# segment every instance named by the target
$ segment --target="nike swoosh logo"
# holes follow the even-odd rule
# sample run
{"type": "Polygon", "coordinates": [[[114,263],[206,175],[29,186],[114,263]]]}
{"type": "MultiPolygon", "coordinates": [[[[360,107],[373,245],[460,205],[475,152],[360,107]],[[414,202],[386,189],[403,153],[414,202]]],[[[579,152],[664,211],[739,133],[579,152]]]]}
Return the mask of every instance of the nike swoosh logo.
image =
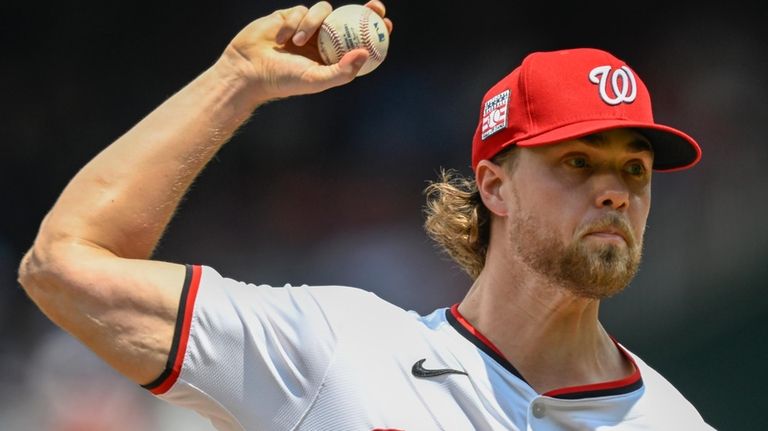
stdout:
{"type": "Polygon", "coordinates": [[[423,364],[427,359],[419,359],[412,367],[412,372],[413,376],[425,378],[434,377],[447,374],[454,374],[467,375],[466,372],[453,369],[424,369],[423,364]]]}

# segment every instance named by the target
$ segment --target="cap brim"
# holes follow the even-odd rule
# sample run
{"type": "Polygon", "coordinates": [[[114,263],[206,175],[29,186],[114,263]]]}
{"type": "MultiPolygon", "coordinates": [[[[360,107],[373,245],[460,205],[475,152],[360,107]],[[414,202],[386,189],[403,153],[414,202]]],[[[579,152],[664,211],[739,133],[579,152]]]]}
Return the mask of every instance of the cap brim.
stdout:
{"type": "Polygon", "coordinates": [[[582,121],[557,128],[522,140],[510,142],[504,146],[513,144],[523,147],[545,145],[576,138],[603,131],[619,128],[633,128],[648,138],[654,151],[654,158],[653,169],[659,171],[670,171],[687,169],[698,163],[701,158],[701,148],[693,138],[678,130],[668,126],[658,124],[637,122],[622,120],[595,120],[593,121],[582,121]]]}

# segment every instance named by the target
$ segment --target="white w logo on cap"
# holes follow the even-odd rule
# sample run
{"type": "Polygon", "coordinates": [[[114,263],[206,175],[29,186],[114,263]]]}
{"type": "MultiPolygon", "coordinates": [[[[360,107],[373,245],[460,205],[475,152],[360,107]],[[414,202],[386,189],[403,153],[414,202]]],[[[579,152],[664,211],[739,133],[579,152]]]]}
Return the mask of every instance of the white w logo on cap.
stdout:
{"type": "Polygon", "coordinates": [[[603,101],[610,105],[616,105],[623,102],[630,103],[636,99],[637,89],[635,78],[631,70],[626,65],[614,70],[608,65],[596,67],[590,71],[589,76],[590,82],[599,85],[599,93],[603,101]],[[615,97],[609,96],[606,90],[607,81],[610,74],[611,78],[611,86],[615,97]]]}

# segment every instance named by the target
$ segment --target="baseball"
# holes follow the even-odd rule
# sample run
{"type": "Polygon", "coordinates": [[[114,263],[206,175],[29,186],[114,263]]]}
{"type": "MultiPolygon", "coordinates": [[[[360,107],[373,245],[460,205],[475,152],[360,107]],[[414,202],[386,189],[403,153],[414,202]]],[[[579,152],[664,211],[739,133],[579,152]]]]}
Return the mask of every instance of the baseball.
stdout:
{"type": "Polygon", "coordinates": [[[366,48],[369,54],[369,58],[357,75],[362,76],[376,69],[383,61],[387,53],[389,42],[389,35],[383,19],[369,8],[355,4],[350,4],[338,8],[329,14],[321,26],[318,36],[318,49],[325,64],[333,64],[339,61],[344,54],[356,48],[366,48]]]}

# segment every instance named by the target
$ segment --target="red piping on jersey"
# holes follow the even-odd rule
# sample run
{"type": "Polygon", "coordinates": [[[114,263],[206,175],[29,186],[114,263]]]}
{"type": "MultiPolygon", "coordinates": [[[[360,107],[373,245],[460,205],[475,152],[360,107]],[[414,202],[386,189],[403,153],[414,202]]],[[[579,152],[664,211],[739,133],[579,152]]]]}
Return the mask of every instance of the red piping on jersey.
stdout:
{"type": "Polygon", "coordinates": [[[638,367],[636,363],[629,353],[612,337],[610,337],[620,352],[632,365],[634,372],[630,375],[621,379],[600,383],[576,386],[567,387],[546,392],[542,396],[556,397],[568,394],[587,392],[602,391],[624,387],[636,384],[642,378],[638,367]]]}
{"type": "MultiPolygon", "coordinates": [[[[544,396],[555,397],[580,393],[587,393],[599,391],[608,391],[637,385],[641,380],[641,375],[638,366],[630,354],[612,337],[611,338],[621,354],[631,363],[634,371],[631,375],[621,379],[600,383],[568,387],[552,390],[542,394],[544,396]]],[[[508,362],[506,358],[494,344],[468,322],[461,314],[458,309],[458,303],[449,308],[452,314],[463,327],[479,340],[508,362]]]]}
{"type": "Polygon", "coordinates": [[[201,276],[201,265],[192,265],[192,275],[187,293],[186,302],[184,310],[179,310],[183,315],[183,319],[180,333],[176,334],[179,341],[178,347],[171,371],[164,381],[149,391],[156,395],[161,395],[170,389],[175,383],[179,376],[185,355],[191,325],[191,321],[200,280],[201,276]]]}
{"type": "Polygon", "coordinates": [[[458,303],[451,306],[451,312],[458,322],[464,327],[473,335],[483,342],[487,346],[490,348],[501,357],[506,359],[505,357],[497,347],[481,333],[468,322],[460,313],[458,309],[459,304],[458,303]]]}

